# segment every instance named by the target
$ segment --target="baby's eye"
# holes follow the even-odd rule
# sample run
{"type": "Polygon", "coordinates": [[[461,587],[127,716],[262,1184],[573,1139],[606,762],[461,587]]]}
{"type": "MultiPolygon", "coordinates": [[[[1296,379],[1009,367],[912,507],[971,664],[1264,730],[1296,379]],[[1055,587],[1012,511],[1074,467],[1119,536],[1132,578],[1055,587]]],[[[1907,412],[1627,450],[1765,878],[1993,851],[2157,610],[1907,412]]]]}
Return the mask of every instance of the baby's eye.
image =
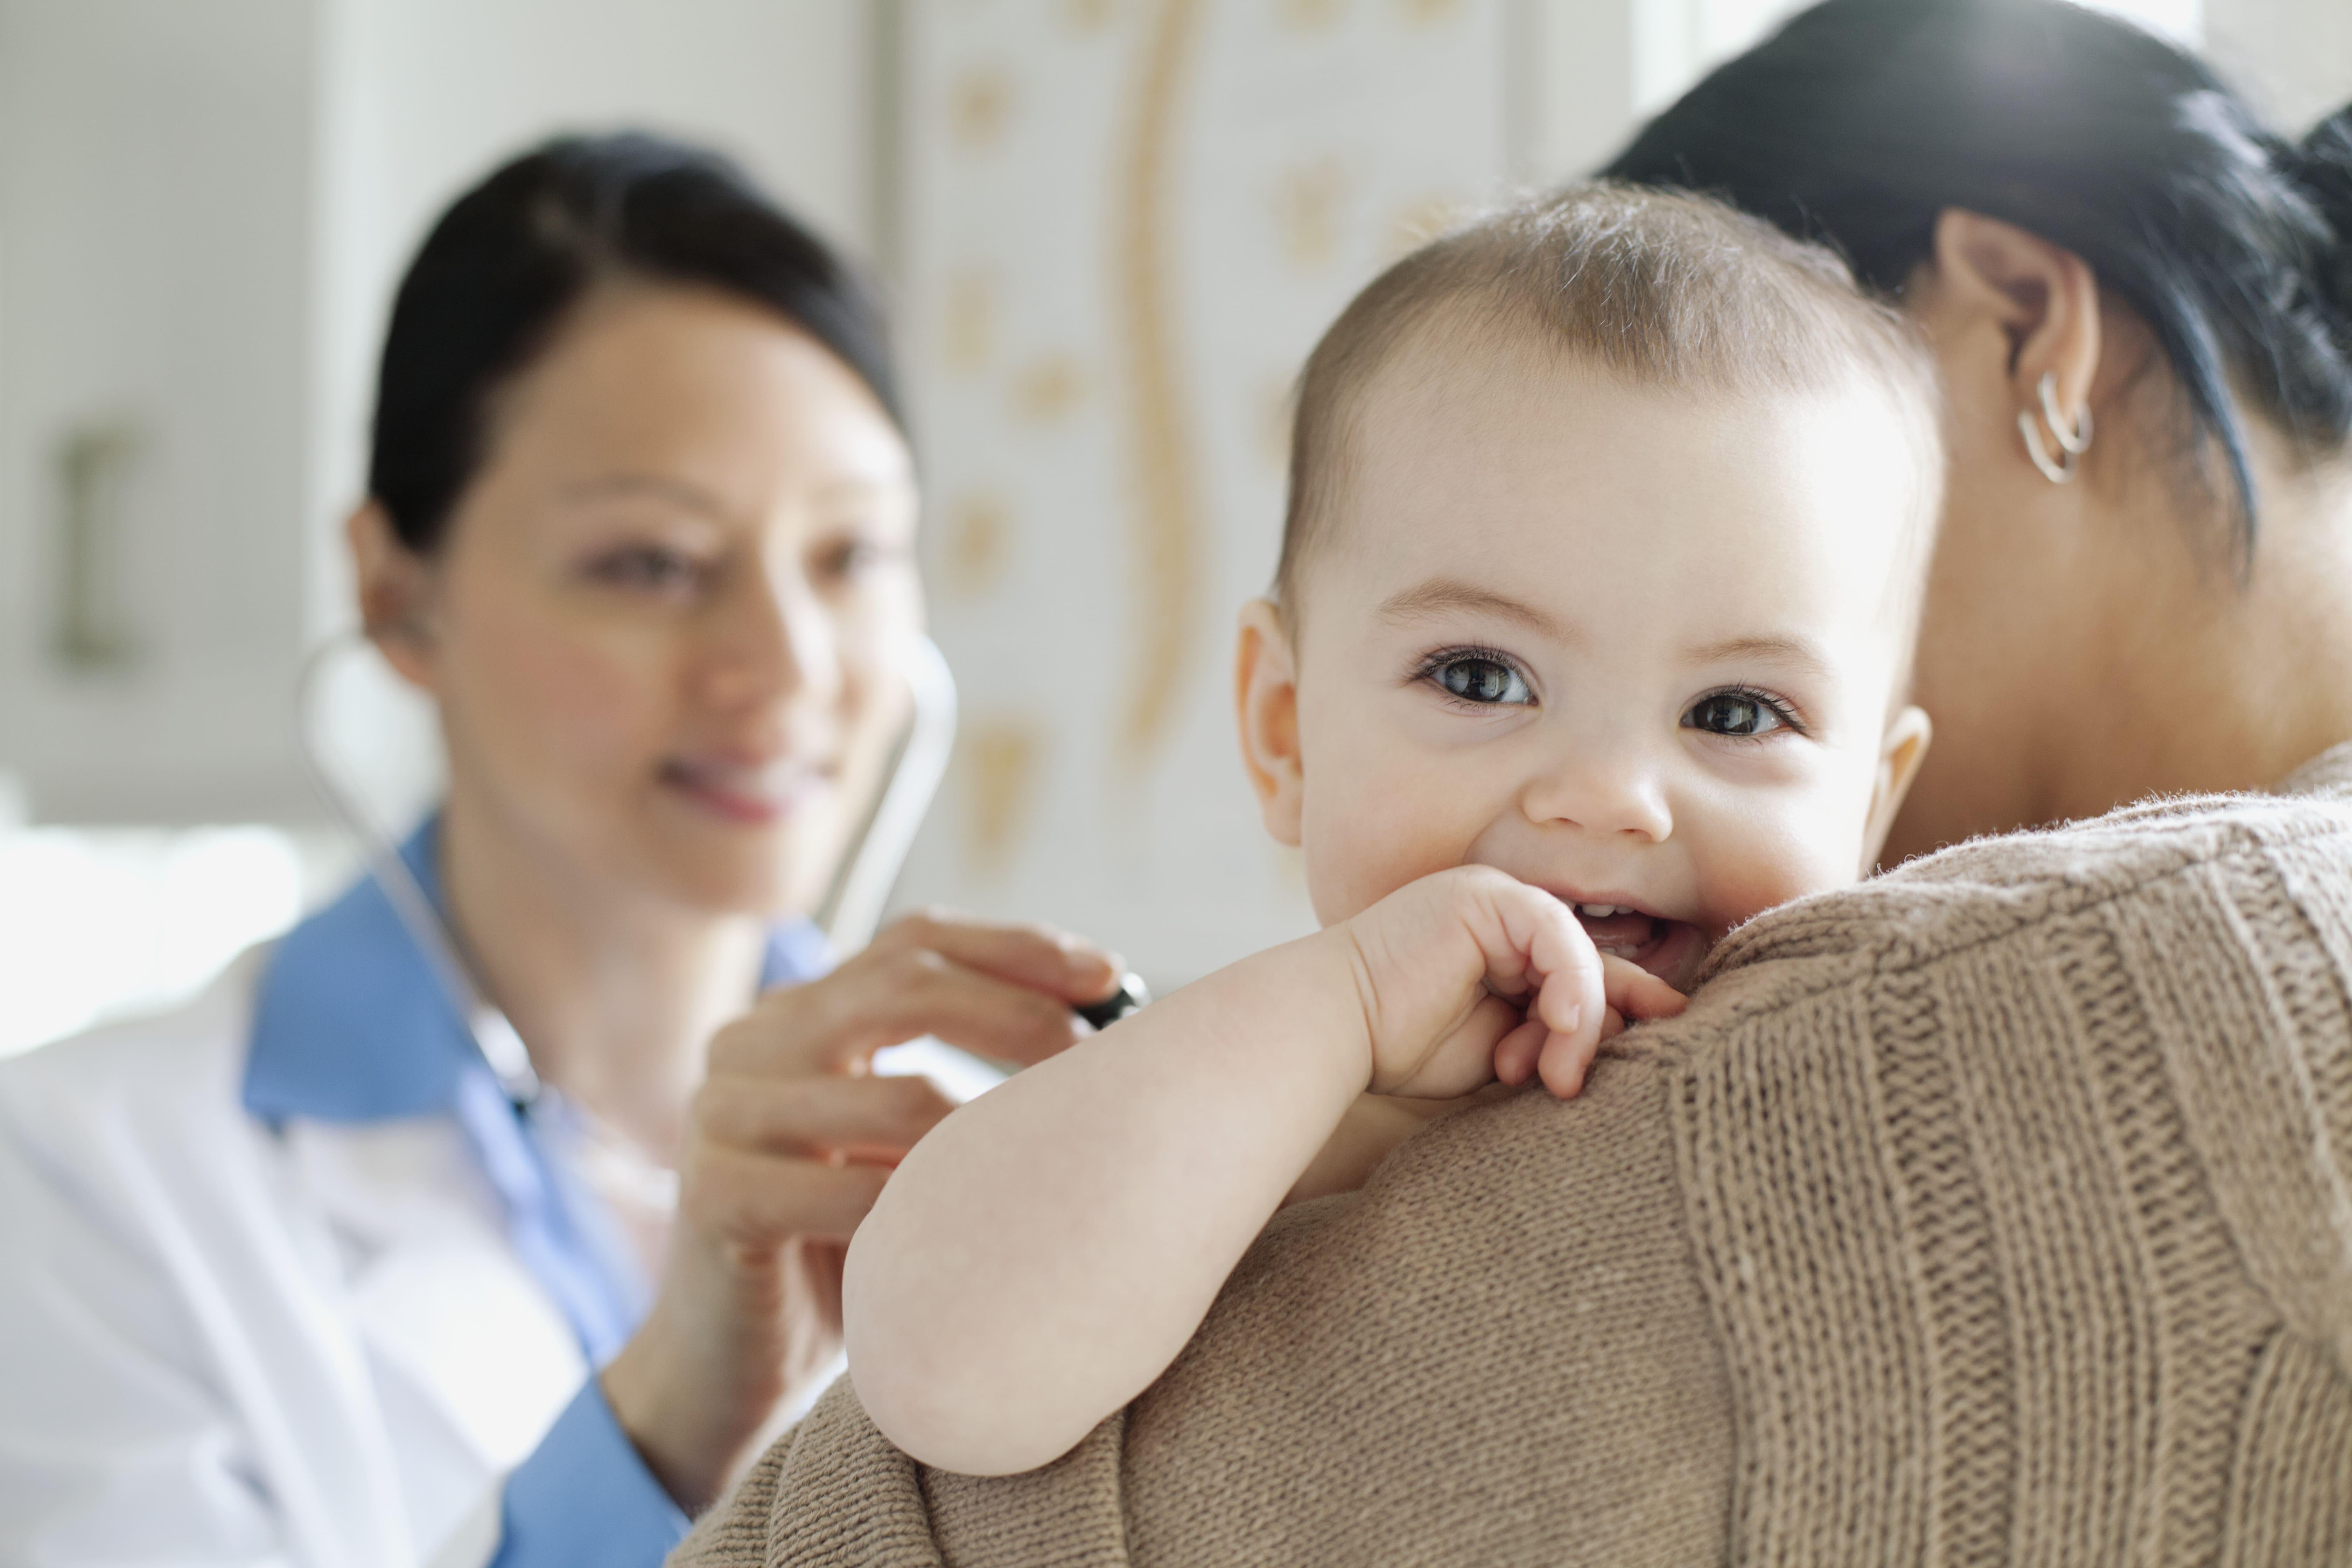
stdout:
{"type": "Polygon", "coordinates": [[[1735,738],[1758,738],[1783,729],[1794,731],[1799,728],[1788,710],[1777,700],[1758,691],[1729,690],[1712,693],[1698,700],[1684,715],[1682,725],[1706,732],[1735,738]]]}
{"type": "Polygon", "coordinates": [[[1510,666],[1495,659],[1477,657],[1456,657],[1444,661],[1431,671],[1431,676],[1449,695],[1468,702],[1485,705],[1533,705],[1534,695],[1522,676],[1510,666]]]}

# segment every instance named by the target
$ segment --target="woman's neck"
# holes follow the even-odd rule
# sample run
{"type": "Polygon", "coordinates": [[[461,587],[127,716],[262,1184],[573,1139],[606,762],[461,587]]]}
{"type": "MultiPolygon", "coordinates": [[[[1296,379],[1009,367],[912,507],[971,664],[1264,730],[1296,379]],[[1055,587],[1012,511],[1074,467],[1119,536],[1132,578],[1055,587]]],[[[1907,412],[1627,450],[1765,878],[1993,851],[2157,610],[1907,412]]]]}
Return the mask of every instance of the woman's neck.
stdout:
{"type": "Polygon", "coordinates": [[[480,981],[528,1045],[540,1076],[595,1118],[665,1164],[675,1163],[688,1100],[701,1077],[710,1034],[748,1005],[756,991],[765,948],[765,924],[758,917],[709,914],[635,893],[589,874],[462,784],[453,784],[445,807],[437,846],[441,883],[452,926],[480,981]]]}
{"type": "MultiPolygon", "coordinates": [[[[2200,793],[2267,787],[2329,747],[2352,739],[2352,465],[2305,469],[2274,458],[2258,466],[2263,507],[2252,572],[2242,584],[2233,579],[2234,562],[2213,550],[2200,559],[2147,540],[2126,579],[2114,584],[2104,626],[2095,626],[2089,682],[2076,694],[2086,731],[2053,749],[2055,793],[2068,816],[2092,816],[2118,803],[2162,792],[2200,793]]],[[[2179,528],[2174,519],[2141,519],[2139,527],[2179,528]]]]}

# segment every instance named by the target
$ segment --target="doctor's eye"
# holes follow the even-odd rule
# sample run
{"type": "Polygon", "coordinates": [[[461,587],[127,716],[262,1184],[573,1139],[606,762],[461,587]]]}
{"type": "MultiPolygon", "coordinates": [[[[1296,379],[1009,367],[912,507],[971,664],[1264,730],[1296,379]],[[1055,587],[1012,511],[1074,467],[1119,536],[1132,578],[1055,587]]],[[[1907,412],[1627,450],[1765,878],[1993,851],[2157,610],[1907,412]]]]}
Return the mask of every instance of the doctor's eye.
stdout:
{"type": "Polygon", "coordinates": [[[1486,654],[1449,652],[1438,655],[1424,666],[1422,678],[1433,683],[1447,695],[1462,702],[1482,706],[1529,706],[1536,699],[1526,679],[1509,663],[1486,654]]]}
{"type": "Polygon", "coordinates": [[[708,574],[703,563],[684,552],[664,546],[633,545],[610,551],[589,563],[589,574],[597,581],[627,590],[659,595],[681,595],[701,586],[708,574]]]}
{"type": "Polygon", "coordinates": [[[839,580],[854,577],[879,562],[881,552],[873,544],[861,540],[850,540],[838,542],[821,552],[818,562],[819,574],[827,579],[839,580]]]}
{"type": "Polygon", "coordinates": [[[879,534],[859,534],[842,536],[822,542],[813,553],[811,571],[820,584],[833,586],[847,584],[908,560],[908,551],[879,534]]]}
{"type": "Polygon", "coordinates": [[[1782,730],[1802,734],[1803,728],[1785,703],[1764,692],[1749,689],[1734,689],[1710,693],[1696,701],[1682,718],[1683,727],[1736,739],[1759,739],[1782,730]]]}

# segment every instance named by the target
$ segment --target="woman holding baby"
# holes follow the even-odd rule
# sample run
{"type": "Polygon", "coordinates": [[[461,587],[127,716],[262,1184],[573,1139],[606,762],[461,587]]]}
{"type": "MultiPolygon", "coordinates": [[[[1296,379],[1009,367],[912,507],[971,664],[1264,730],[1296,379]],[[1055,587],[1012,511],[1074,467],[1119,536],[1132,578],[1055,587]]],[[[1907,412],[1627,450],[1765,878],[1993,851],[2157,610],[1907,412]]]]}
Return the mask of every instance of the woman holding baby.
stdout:
{"type": "Polygon", "coordinates": [[[1654,197],[1568,192],[1439,241],[1371,285],[1318,349],[1302,401],[1283,582],[1244,622],[1239,691],[1244,759],[1276,834],[1303,843],[1325,932],[1205,980],[955,1117],[894,1178],[849,1258],[852,1378],[770,1455],[684,1553],[691,1563],[1018,1562],[2342,1561],[2352,1544],[2352,115],[2291,143],[2171,46],[2055,0],[1830,0],[1693,89],[1611,166],[1619,179],[1706,191],[1841,253],[1937,368],[1948,478],[1933,534],[1906,506],[1936,475],[1913,448],[1902,373],[1871,369],[1872,305],[1852,294],[1782,332],[1759,317],[1835,265],[1728,216],[1654,197]],[[1563,1089],[1473,1106],[1399,1145],[1355,1193],[1276,1208],[1370,1089],[1446,1097],[1493,1074],[1563,1089]],[[1958,846],[1851,889],[1884,837],[1887,859],[1958,846]],[[1623,1016],[1645,1026],[1586,1064],[1623,1016]]]}

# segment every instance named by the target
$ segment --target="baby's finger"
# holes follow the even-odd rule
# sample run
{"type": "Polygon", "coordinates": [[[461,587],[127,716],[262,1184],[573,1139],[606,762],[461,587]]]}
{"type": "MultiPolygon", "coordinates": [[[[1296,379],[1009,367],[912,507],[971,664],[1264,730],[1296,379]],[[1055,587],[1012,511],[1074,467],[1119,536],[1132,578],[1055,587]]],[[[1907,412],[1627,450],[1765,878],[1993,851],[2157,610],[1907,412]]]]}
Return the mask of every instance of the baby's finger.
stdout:
{"type": "Polygon", "coordinates": [[[1494,1076],[1507,1086],[1518,1087],[1533,1076],[1549,1030],[1539,1019],[1530,1018],[1522,1023],[1497,1043],[1494,1057],[1494,1076]]]}
{"type": "Polygon", "coordinates": [[[1675,1017],[1687,1006],[1688,998],[1663,980],[1630,961],[1612,955],[1601,955],[1601,982],[1606,1003],[1629,1021],[1675,1017]]]}
{"type": "Polygon", "coordinates": [[[1377,1070],[1370,1086],[1374,1093],[1435,1099],[1453,1099],[1474,1092],[1495,1079],[1498,1047],[1504,1039],[1524,1026],[1520,1008],[1507,1001],[1489,995],[1482,997],[1453,1029],[1431,1046],[1423,1058],[1392,1076],[1377,1070]]]}
{"type": "Polygon", "coordinates": [[[1591,1064],[1598,1052],[1600,1039],[1597,1033],[1572,1037],[1553,1031],[1546,1038],[1538,1063],[1538,1072],[1547,1089],[1559,1100],[1571,1099],[1580,1092],[1591,1064]]]}
{"type": "Polygon", "coordinates": [[[1607,1001],[1603,961],[1586,931],[1559,900],[1532,889],[1527,908],[1534,924],[1525,943],[1531,967],[1541,982],[1528,1016],[1539,1018],[1555,1033],[1581,1037],[1593,1034],[1607,1001]]]}

